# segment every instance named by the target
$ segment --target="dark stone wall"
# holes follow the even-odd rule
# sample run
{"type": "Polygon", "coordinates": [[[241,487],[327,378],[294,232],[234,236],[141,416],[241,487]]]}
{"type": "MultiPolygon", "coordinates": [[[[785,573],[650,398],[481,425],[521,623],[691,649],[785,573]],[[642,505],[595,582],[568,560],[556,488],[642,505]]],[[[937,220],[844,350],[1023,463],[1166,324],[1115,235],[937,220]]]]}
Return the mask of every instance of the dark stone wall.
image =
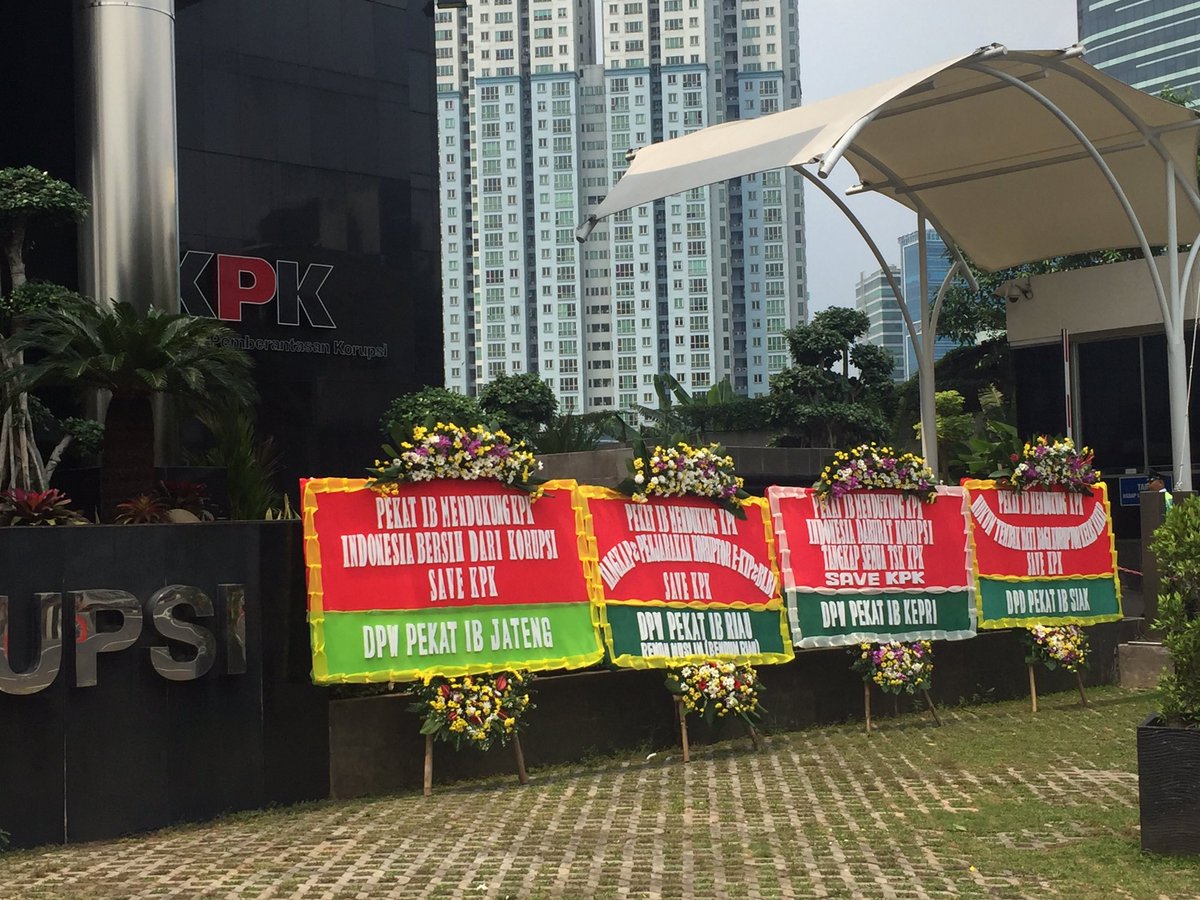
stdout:
{"type": "MultiPolygon", "coordinates": [[[[275,803],[324,798],[328,792],[328,693],[311,685],[300,526],[298,522],[0,529],[0,592],[10,601],[9,653],[16,671],[26,670],[35,645],[34,592],[63,592],[65,642],[62,668],[48,689],[24,696],[0,692],[0,769],[6,776],[0,795],[0,830],[9,832],[15,845],[100,839],[275,803]],[[193,620],[217,635],[217,664],[202,678],[185,682],[167,681],[150,665],[149,648],[169,645],[144,618],[141,636],[132,648],[97,656],[98,684],[75,688],[74,618],[69,591],[109,589],[132,592],[143,604],[158,588],[175,583],[199,587],[214,602],[215,617],[193,620]],[[245,584],[247,661],[246,674],[227,673],[221,584],[245,584]]],[[[107,631],[120,623],[99,621],[98,628],[107,631]]],[[[186,658],[194,654],[180,645],[173,649],[186,658]]]]}
{"type": "MultiPolygon", "coordinates": [[[[537,678],[534,698],[536,705],[522,744],[528,767],[576,762],[593,755],[633,751],[660,751],[679,746],[672,699],[663,686],[663,671],[600,670],[537,678]]],[[[333,797],[346,798],[420,788],[423,774],[424,743],[417,714],[407,711],[411,698],[398,692],[376,697],[334,700],[330,708],[330,786],[333,797]]],[[[758,668],[765,686],[763,730],[787,731],[863,718],[863,681],[849,669],[851,658],[845,649],[802,651],[792,663],[758,668]]],[[[939,707],[1014,699],[1029,695],[1024,645],[1017,630],[985,632],[972,640],[936,643],[934,685],[931,693],[939,707]]],[[[499,748],[485,753],[435,744],[434,780],[438,783],[516,771],[512,750],[499,748]]],[[[1127,620],[1088,628],[1093,660],[1084,684],[1116,683],[1116,646],[1130,628],[1127,620]]],[[[897,702],[873,688],[872,718],[923,708],[922,698],[902,698],[897,702]]],[[[693,744],[746,733],[740,722],[726,722],[716,734],[694,719],[688,725],[693,744]]],[[[1076,689],[1073,675],[1037,669],[1039,694],[1076,689]]]]}

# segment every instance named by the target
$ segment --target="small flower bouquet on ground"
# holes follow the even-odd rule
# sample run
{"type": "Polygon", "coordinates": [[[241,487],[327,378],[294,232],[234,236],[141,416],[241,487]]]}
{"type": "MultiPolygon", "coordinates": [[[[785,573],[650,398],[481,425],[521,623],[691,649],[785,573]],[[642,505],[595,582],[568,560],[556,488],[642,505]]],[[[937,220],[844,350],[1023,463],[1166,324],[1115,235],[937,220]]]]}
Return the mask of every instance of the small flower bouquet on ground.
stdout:
{"type": "Polygon", "coordinates": [[[1060,667],[1073,673],[1087,667],[1088,643],[1086,635],[1080,627],[1075,625],[1049,626],[1039,625],[1027,630],[1027,640],[1029,647],[1026,660],[1029,664],[1040,663],[1052,671],[1060,667]]]}
{"type": "Polygon", "coordinates": [[[931,502],[936,496],[937,477],[925,463],[923,458],[910,453],[897,454],[891,447],[871,443],[859,446],[849,451],[839,451],[831,464],[826,467],[814,485],[814,491],[821,498],[838,497],[850,491],[865,489],[886,489],[916,494],[931,502]]]}
{"type": "Polygon", "coordinates": [[[876,644],[863,643],[850,651],[855,658],[851,668],[862,676],[864,682],[871,682],[887,693],[900,694],[913,694],[919,691],[928,691],[931,685],[933,669],[931,641],[923,640],[909,643],[895,642],[876,644]]]}
{"type": "Polygon", "coordinates": [[[1043,626],[1039,625],[1028,629],[1025,638],[1029,648],[1026,657],[1030,685],[1031,707],[1034,713],[1038,712],[1036,682],[1034,671],[1034,663],[1041,663],[1050,671],[1061,668],[1074,674],[1082,705],[1088,705],[1081,673],[1087,666],[1088,644],[1086,635],[1078,625],[1043,626]]]}
{"type": "Polygon", "coordinates": [[[998,487],[1006,487],[1016,491],[1032,488],[1051,488],[1060,487],[1072,492],[1087,494],[1100,480],[1100,472],[1093,468],[1093,452],[1089,447],[1076,448],[1071,438],[1051,439],[1040,435],[1031,443],[1026,443],[1021,453],[1012,455],[1013,471],[997,482],[998,487]]]}
{"type": "Polygon", "coordinates": [[[530,697],[529,676],[518,672],[504,672],[494,675],[477,674],[456,678],[435,677],[416,687],[417,700],[409,708],[423,717],[421,733],[452,743],[458,749],[465,745],[485,750],[496,744],[505,745],[521,729],[523,717],[534,707],[530,697]]]}
{"type": "Polygon", "coordinates": [[[719,719],[732,715],[740,717],[753,729],[761,714],[759,697],[764,689],[753,666],[712,661],[668,671],[665,684],[668,690],[681,700],[684,714],[698,713],[710,724],[719,719]]]}
{"type": "Polygon", "coordinates": [[[640,452],[629,463],[631,475],[617,489],[630,495],[635,502],[643,503],[653,497],[676,497],[693,496],[713,499],[740,518],[746,516],[740,502],[749,496],[743,489],[743,479],[735,475],[733,459],[716,443],[705,447],[693,447],[683,441],[672,447],[656,446],[652,452],[646,452],[644,445],[639,445],[640,452]]]}
{"type": "Polygon", "coordinates": [[[849,651],[853,658],[852,669],[862,677],[864,686],[864,706],[866,730],[868,735],[872,733],[870,686],[874,684],[885,692],[897,695],[922,693],[937,726],[943,724],[929,691],[933,675],[932,644],[927,639],[911,642],[863,643],[849,651]]]}
{"type": "Polygon", "coordinates": [[[479,424],[468,428],[440,422],[430,429],[419,425],[413,429],[412,440],[401,442],[398,450],[387,445],[383,449],[389,458],[375,461],[375,466],[368,469],[372,476],[367,487],[386,493],[394,491],[400,483],[423,482],[438,479],[495,480],[514,487],[532,491],[540,481],[535,474],[541,467],[522,441],[514,441],[502,430],[491,431],[479,424]]]}

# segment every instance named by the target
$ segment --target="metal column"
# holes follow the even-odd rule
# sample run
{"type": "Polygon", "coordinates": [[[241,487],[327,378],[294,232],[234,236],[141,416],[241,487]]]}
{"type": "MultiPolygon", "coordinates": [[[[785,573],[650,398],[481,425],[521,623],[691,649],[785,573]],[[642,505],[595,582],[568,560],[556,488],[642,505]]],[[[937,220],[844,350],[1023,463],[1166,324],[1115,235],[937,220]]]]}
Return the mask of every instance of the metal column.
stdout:
{"type": "Polygon", "coordinates": [[[179,248],[174,36],[174,0],[76,0],[74,25],[77,53],[77,122],[80,190],[92,201],[92,212],[81,228],[81,288],[99,301],[124,300],[143,310],[152,307],[178,312],[178,270],[179,248]]]}

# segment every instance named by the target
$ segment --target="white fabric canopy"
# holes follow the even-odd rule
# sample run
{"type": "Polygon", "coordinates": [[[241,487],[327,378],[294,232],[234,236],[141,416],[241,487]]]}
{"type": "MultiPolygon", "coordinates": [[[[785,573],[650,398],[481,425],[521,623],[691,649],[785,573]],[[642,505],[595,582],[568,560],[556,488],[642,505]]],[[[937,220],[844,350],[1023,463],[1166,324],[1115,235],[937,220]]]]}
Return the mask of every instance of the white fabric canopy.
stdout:
{"type": "MultiPolygon", "coordinates": [[[[758,118],[725,123],[639,149],[630,167],[581,229],[615,212],[712,183],[770,169],[835,161],[839,148],[861,178],[861,189],[877,191],[925,214],[981,268],[991,270],[1063,254],[1138,245],[1136,232],[1106,177],[1077,138],[1051,111],[1016,85],[971,67],[984,65],[1023,81],[1060,109],[1095,145],[1123,188],[1150,244],[1168,243],[1166,163],[1150,141],[1158,139],[1194,189],[1200,113],[1163,101],[1109,78],[1068,51],[1008,51],[995,46],[915,71],[905,76],[805,106],[758,118]]],[[[1188,242],[1200,231],[1200,215],[1186,199],[1176,207],[1179,239],[1188,242]]]]}

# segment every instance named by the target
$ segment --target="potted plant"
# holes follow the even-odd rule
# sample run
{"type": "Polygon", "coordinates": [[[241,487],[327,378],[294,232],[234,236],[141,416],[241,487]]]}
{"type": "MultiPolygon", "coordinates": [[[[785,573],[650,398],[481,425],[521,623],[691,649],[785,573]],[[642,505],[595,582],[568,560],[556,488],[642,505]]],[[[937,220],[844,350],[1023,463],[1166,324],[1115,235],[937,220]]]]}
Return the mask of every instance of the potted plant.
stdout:
{"type": "Polygon", "coordinates": [[[1175,505],[1155,533],[1151,548],[1159,564],[1162,584],[1155,627],[1161,631],[1171,664],[1160,678],[1160,710],[1137,729],[1142,850],[1173,855],[1200,855],[1200,496],[1175,505]]]}

